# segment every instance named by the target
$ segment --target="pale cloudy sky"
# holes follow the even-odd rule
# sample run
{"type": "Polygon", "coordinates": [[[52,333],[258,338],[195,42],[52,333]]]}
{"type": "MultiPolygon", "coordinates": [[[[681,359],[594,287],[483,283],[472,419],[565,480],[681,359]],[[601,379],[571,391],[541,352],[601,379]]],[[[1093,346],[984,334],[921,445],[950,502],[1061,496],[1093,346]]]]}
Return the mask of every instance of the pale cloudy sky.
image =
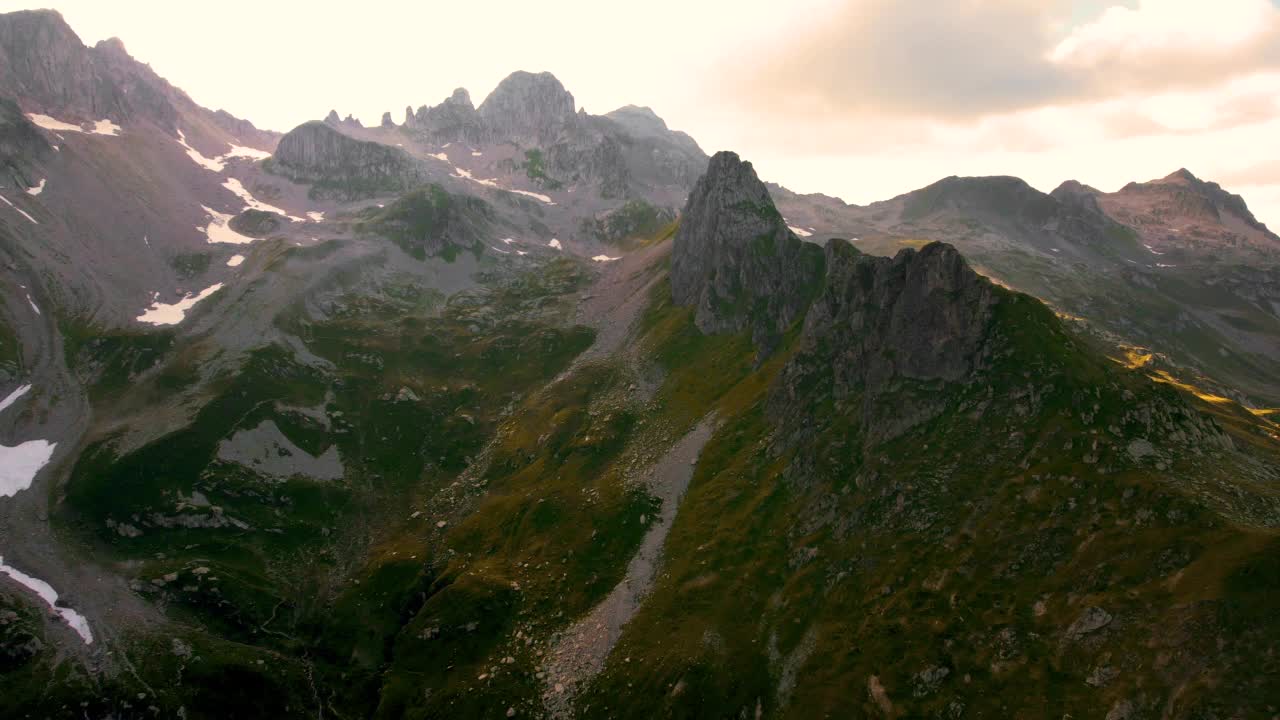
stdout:
{"type": "MultiPolygon", "coordinates": [[[[462,85],[477,103],[508,73],[518,69],[554,72],[588,111],[599,114],[628,103],[652,106],[674,128],[688,131],[708,151],[732,148],[755,163],[762,176],[802,192],[825,192],[860,204],[917,188],[946,175],[1017,174],[1046,192],[1070,177],[1109,190],[1185,167],[1244,196],[1261,220],[1280,228],[1280,0],[703,0],[654,0],[628,4],[583,0],[428,2],[317,2],[224,0],[218,3],[68,0],[53,3],[87,43],[118,35],[133,55],[204,103],[281,131],[334,109],[372,124],[387,109],[400,122],[406,105],[434,104],[462,85]]],[[[50,4],[0,0],[0,11],[50,4]]]]}

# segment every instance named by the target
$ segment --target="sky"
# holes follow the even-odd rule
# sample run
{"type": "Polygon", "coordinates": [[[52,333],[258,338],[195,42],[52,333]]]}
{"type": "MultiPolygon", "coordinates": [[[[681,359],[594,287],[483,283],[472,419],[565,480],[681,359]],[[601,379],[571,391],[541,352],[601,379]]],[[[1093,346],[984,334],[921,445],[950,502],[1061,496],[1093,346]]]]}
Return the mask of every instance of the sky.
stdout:
{"type": "MultiPolygon", "coordinates": [[[[53,3],[86,43],[119,36],[132,54],[205,105],[282,132],[334,109],[372,124],[386,111],[402,122],[405,105],[437,104],[456,87],[466,87],[477,105],[512,70],[552,71],[574,95],[580,107],[598,115],[627,104],[651,106],[673,128],[689,132],[708,153],[730,148],[754,163],[761,177],[800,192],[820,192],[862,204],[916,189],[948,175],[1017,175],[1045,192],[1072,178],[1111,192],[1128,182],[1160,178],[1182,167],[1243,195],[1259,219],[1280,229],[1280,0],[787,0],[647,0],[644,4],[581,0],[347,3],[225,0],[193,9],[185,2],[64,0],[53,3]]],[[[0,0],[0,12],[48,5],[0,0]]]]}

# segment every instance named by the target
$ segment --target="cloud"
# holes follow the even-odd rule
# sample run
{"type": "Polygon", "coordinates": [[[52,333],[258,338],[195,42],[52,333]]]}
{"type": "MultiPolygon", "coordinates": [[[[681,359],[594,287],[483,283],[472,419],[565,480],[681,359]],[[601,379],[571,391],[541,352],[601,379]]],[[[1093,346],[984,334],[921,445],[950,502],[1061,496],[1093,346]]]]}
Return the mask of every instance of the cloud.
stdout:
{"type": "Polygon", "coordinates": [[[724,84],[719,91],[755,111],[788,114],[825,112],[846,116],[919,116],[954,122],[1048,105],[1100,101],[1135,94],[1201,89],[1280,65],[1280,10],[1269,0],[1139,0],[1136,7],[1111,6],[1089,21],[1069,25],[1073,3],[1056,0],[955,0],[944,3],[851,0],[829,17],[772,48],[752,44],[730,60],[737,81],[724,84]]]}
{"type": "Polygon", "coordinates": [[[729,61],[739,81],[729,83],[729,91],[758,106],[772,106],[780,112],[809,111],[863,114],[978,114],[1011,110],[1044,102],[1062,93],[1065,78],[1044,56],[1052,40],[1053,25],[1042,10],[1045,5],[1062,7],[1065,2],[1022,0],[958,0],[946,3],[869,0],[847,3],[823,21],[773,49],[753,45],[729,61]]]}

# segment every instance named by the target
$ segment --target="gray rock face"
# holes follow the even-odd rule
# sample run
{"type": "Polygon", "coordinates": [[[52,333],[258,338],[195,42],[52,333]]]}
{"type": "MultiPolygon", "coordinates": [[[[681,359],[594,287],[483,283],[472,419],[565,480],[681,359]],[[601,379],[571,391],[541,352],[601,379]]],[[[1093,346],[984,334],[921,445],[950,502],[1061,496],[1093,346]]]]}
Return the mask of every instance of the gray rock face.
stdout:
{"type": "Polygon", "coordinates": [[[418,165],[408,154],[397,148],[351,138],[325,123],[312,121],[295,128],[281,139],[269,167],[271,171],[297,181],[313,184],[315,194],[354,198],[381,191],[399,191],[417,183],[421,177],[418,165]]]}
{"type": "Polygon", "coordinates": [[[550,73],[515,72],[504,80],[476,110],[466,89],[459,88],[438,105],[406,110],[405,127],[432,144],[462,143],[475,147],[509,143],[526,152],[537,151],[539,173],[529,177],[547,190],[572,185],[586,186],[592,193],[609,200],[662,196],[664,205],[682,201],[707,164],[707,157],[689,135],[671,130],[651,109],[628,106],[602,117],[576,111],[573,96],[550,73]]]}
{"type": "Polygon", "coordinates": [[[391,128],[395,126],[391,113],[387,111],[383,113],[380,124],[384,128],[391,128]]]}
{"type": "Polygon", "coordinates": [[[478,109],[479,114],[497,135],[534,145],[553,141],[565,126],[571,124],[575,117],[575,100],[554,75],[547,73],[534,74],[522,71],[514,73],[503,80],[478,109]]]}
{"type": "Polygon", "coordinates": [[[813,304],[806,318],[804,333],[806,347],[831,346],[835,355],[832,370],[837,388],[861,385],[879,386],[896,377],[924,380],[958,381],[970,374],[978,365],[996,295],[994,285],[974,272],[953,246],[934,242],[919,250],[905,249],[892,259],[861,254],[844,240],[832,239],[826,246],[827,270],[826,287],[813,304]]]}
{"type": "Polygon", "coordinates": [[[0,17],[0,87],[12,89],[14,95],[32,100],[52,112],[99,113],[98,117],[122,118],[126,114],[126,99],[109,79],[103,63],[80,40],[57,12],[48,10],[9,13],[0,17]]]}
{"type": "Polygon", "coordinates": [[[810,407],[829,399],[861,423],[865,443],[889,439],[939,411],[928,395],[899,395],[893,402],[892,414],[886,418],[878,400],[905,381],[963,381],[985,365],[989,349],[992,310],[1001,294],[989,281],[976,274],[952,246],[933,242],[920,250],[906,249],[893,258],[864,255],[843,240],[831,239],[826,246],[826,285],[808,311],[798,351],[783,369],[771,392],[768,411],[799,438],[803,434],[810,407]]]}
{"type": "Polygon", "coordinates": [[[648,107],[628,105],[608,113],[604,116],[623,127],[633,138],[663,141],[674,145],[685,153],[697,155],[703,155],[702,151],[692,137],[683,132],[670,130],[664,120],[648,107]]]}
{"type": "Polygon", "coordinates": [[[433,107],[421,106],[409,122],[409,126],[425,135],[433,142],[439,143],[460,142],[475,144],[481,144],[487,141],[491,134],[481,116],[472,104],[468,91],[462,88],[456,88],[450,97],[433,107]]]}
{"type": "Polygon", "coordinates": [[[771,351],[786,328],[801,317],[819,288],[823,271],[823,256],[818,247],[800,242],[788,229],[750,163],[742,161],[732,152],[719,152],[711,159],[707,172],[697,183],[690,195],[673,242],[671,276],[673,302],[696,307],[696,325],[705,333],[737,332],[749,328],[762,355],[771,351]]]}
{"type": "Polygon", "coordinates": [[[91,48],[86,46],[56,11],[40,10],[0,14],[0,95],[20,99],[24,110],[52,115],[63,121],[79,122],[106,119],[125,125],[146,121],[174,133],[184,114],[199,113],[238,137],[242,143],[268,144],[275,138],[226,113],[211,113],[199,107],[183,92],[160,77],[148,66],[131,58],[119,38],[106,39],[91,48]]]}
{"type": "Polygon", "coordinates": [[[32,160],[45,156],[51,151],[49,144],[41,134],[23,114],[16,104],[7,99],[0,98],[0,183],[29,187],[37,181],[27,169],[32,160]]]}

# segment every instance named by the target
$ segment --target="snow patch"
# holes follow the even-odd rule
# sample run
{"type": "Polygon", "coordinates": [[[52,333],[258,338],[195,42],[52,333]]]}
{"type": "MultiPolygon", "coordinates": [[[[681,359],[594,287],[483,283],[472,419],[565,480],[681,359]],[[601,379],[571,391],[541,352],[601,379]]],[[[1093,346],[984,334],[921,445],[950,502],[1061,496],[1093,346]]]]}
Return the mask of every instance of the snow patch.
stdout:
{"type": "Polygon", "coordinates": [[[41,179],[37,185],[26,189],[26,191],[29,195],[36,196],[40,195],[46,187],[47,179],[41,179]]]}
{"type": "Polygon", "coordinates": [[[442,153],[434,153],[428,155],[445,163],[451,163],[448,157],[445,153],[441,152],[442,153]]]}
{"type": "Polygon", "coordinates": [[[28,119],[41,128],[52,131],[86,133],[111,136],[118,136],[123,128],[106,119],[94,121],[92,130],[86,131],[82,126],[64,122],[50,116],[36,113],[27,114],[28,119]]]}
{"type": "Polygon", "coordinates": [[[0,557],[0,573],[4,573],[17,582],[35,593],[77,633],[85,644],[92,644],[93,636],[87,620],[84,616],[70,608],[58,606],[58,593],[46,582],[28,575],[14,568],[3,563],[3,557],[0,557]]]}
{"type": "Polygon", "coordinates": [[[510,252],[506,250],[501,249],[495,246],[491,246],[491,249],[501,254],[510,254],[510,252]]]}
{"type": "Polygon", "coordinates": [[[549,196],[542,194],[522,190],[508,189],[506,191],[534,198],[548,205],[556,205],[549,196]]]}
{"type": "Polygon", "coordinates": [[[233,216],[229,214],[224,214],[202,205],[202,209],[211,217],[206,227],[197,227],[196,229],[205,233],[209,243],[248,244],[253,242],[254,238],[240,234],[229,227],[229,222],[233,216]]]}
{"type": "Polygon", "coordinates": [[[28,220],[33,224],[40,224],[33,217],[15,205],[10,200],[0,195],[0,200],[1,200],[28,220]]]}
{"type": "Polygon", "coordinates": [[[1168,264],[1158,263],[1156,265],[1157,268],[1174,268],[1178,266],[1173,264],[1168,264]]]}
{"type": "MultiPolygon", "coordinates": [[[[502,187],[499,183],[494,180],[474,178],[470,171],[454,166],[451,176],[455,178],[468,180],[484,186],[504,191],[523,195],[535,198],[549,205],[556,205],[547,195],[520,190],[515,190],[502,187]]],[[[443,158],[446,162],[448,158],[443,158]]]]}
{"type": "Polygon", "coordinates": [[[317,211],[310,211],[306,213],[308,218],[314,222],[323,222],[325,218],[325,213],[317,211]]]}
{"type": "Polygon", "coordinates": [[[1152,254],[1157,255],[1161,255],[1165,254],[1164,252],[1156,251],[1152,246],[1148,244],[1144,244],[1144,247],[1149,250],[1152,254]]]}
{"type": "Polygon", "coordinates": [[[223,160],[233,157],[244,157],[258,160],[270,158],[273,155],[269,152],[250,147],[242,146],[230,143],[231,150],[221,157],[223,160]]]}
{"type": "Polygon", "coordinates": [[[179,144],[183,147],[190,158],[197,164],[204,168],[213,172],[222,172],[225,168],[225,163],[218,159],[205,156],[187,143],[185,135],[181,129],[178,129],[179,144]]]}
{"type": "Polygon", "coordinates": [[[121,132],[122,128],[111,121],[107,119],[94,121],[94,128],[90,132],[94,134],[112,136],[119,136],[121,132]]]}
{"type": "Polygon", "coordinates": [[[508,245],[512,244],[516,242],[513,238],[507,238],[502,240],[503,243],[508,245]]]}
{"type": "Polygon", "coordinates": [[[47,115],[31,113],[27,114],[28,119],[41,128],[52,131],[61,131],[84,132],[80,126],[60,121],[47,115]]]}
{"type": "Polygon", "coordinates": [[[275,213],[284,216],[293,222],[306,222],[303,218],[289,215],[286,211],[278,207],[264,203],[256,199],[241,183],[238,179],[230,178],[223,183],[223,187],[227,189],[244,201],[249,208],[261,211],[275,213]]]}
{"type": "Polygon", "coordinates": [[[794,226],[788,225],[788,229],[796,235],[801,238],[806,237],[810,237],[813,233],[802,228],[794,226]]]}
{"type": "Polygon", "coordinates": [[[479,157],[483,155],[483,152],[477,151],[471,151],[471,156],[475,157],[479,157]]]}
{"type": "Polygon", "coordinates": [[[557,250],[563,250],[563,247],[558,239],[552,239],[548,244],[548,246],[557,250]]]}
{"type": "Polygon", "coordinates": [[[226,265],[230,267],[237,267],[242,264],[245,258],[243,255],[236,254],[227,260],[226,265]]]}
{"type": "Polygon", "coordinates": [[[610,262],[615,261],[621,259],[620,257],[612,257],[603,254],[592,257],[592,260],[598,262],[610,262]]]}
{"type": "Polygon", "coordinates": [[[33,387],[29,384],[18,387],[2,400],[0,400],[0,412],[2,412],[24,395],[33,387]]]}
{"type": "Polygon", "coordinates": [[[38,316],[42,314],[39,308],[31,297],[29,293],[25,296],[31,307],[38,316]]]}
{"type": "Polygon", "coordinates": [[[136,318],[138,321],[158,326],[179,324],[184,318],[186,311],[222,288],[223,283],[217,283],[194,295],[188,294],[181,300],[172,304],[167,304],[156,301],[142,314],[136,318]]]}
{"type": "Polygon", "coordinates": [[[38,439],[24,442],[12,447],[0,444],[0,497],[12,497],[18,492],[29,488],[39,470],[47,464],[57,444],[38,439]]]}

